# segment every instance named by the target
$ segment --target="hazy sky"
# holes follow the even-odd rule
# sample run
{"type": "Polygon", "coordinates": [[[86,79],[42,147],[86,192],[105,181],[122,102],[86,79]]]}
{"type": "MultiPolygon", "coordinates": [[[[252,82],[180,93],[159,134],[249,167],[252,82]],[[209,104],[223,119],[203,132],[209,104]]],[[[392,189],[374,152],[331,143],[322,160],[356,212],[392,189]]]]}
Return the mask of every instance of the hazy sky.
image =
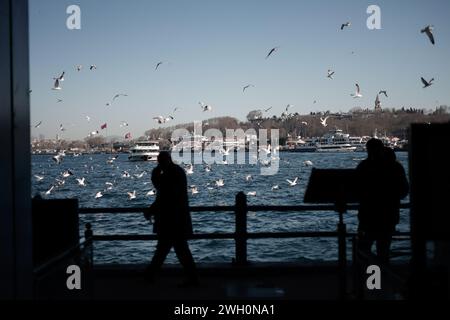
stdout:
{"type": "Polygon", "coordinates": [[[30,0],[31,125],[43,120],[39,129],[32,128],[32,134],[54,138],[58,132],[62,138],[82,139],[106,122],[108,126],[108,135],[123,135],[128,132],[137,138],[147,129],[159,126],[151,117],[171,114],[174,107],[179,107],[174,120],[166,125],[228,115],[243,120],[249,111],[272,106],[270,113],[280,115],[287,104],[293,104],[292,112],[307,113],[320,110],[346,111],[355,106],[373,107],[376,94],[382,89],[388,90],[389,98],[382,98],[382,107],[434,107],[438,104],[450,104],[450,18],[450,0],[407,1],[351,1],[177,0],[109,0],[30,0]],[[81,30],[68,30],[66,8],[73,3],[81,7],[81,30]],[[381,8],[381,30],[368,30],[366,8],[373,3],[381,8]],[[428,24],[434,25],[436,42],[434,47],[420,30],[428,24]],[[60,91],[52,91],[53,78],[63,71],[67,72],[60,91]],[[420,76],[437,79],[433,87],[422,89],[420,76]],[[349,94],[354,92],[356,81],[361,86],[363,98],[354,100],[349,94]],[[202,113],[198,101],[213,105],[213,112],[202,113]],[[120,97],[109,107],[104,106],[117,93],[126,93],[129,97],[120,97]],[[270,49],[276,46],[280,48],[270,58],[265,58],[270,49]],[[326,77],[328,68],[336,72],[333,81],[326,77]],[[341,32],[340,25],[351,20],[352,25],[341,32]],[[255,85],[243,94],[242,87],[248,84],[255,85]],[[128,121],[129,128],[120,128],[120,121],[128,121]],[[74,67],[80,63],[85,67],[78,73],[74,67]],[[98,70],[90,71],[89,64],[97,64],[98,70]],[[59,133],[60,123],[68,129],[59,133]],[[158,61],[165,62],[155,71],[158,61]],[[92,118],[89,123],[85,118],[86,114],[92,118]]]}

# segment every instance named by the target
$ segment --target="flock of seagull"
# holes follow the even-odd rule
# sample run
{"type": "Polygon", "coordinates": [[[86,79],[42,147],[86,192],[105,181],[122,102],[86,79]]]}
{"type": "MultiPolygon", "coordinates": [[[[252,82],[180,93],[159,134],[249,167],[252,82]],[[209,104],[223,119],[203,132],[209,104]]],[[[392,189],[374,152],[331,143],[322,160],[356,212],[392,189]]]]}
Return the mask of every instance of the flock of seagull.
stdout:
{"type": "MultiPolygon", "coordinates": [[[[137,172],[131,173],[126,170],[121,170],[119,166],[114,162],[119,158],[119,154],[107,158],[106,164],[116,171],[108,175],[108,176],[114,179],[111,181],[106,181],[102,190],[96,191],[93,195],[93,199],[100,199],[106,194],[120,185],[119,180],[133,179],[137,180],[142,178],[149,173],[145,170],[141,169],[140,165],[135,166],[137,172]]],[[[47,190],[40,194],[47,196],[55,192],[59,189],[67,186],[66,181],[71,178],[78,187],[84,188],[90,184],[83,174],[88,175],[94,174],[97,168],[93,165],[84,164],[84,170],[79,168],[78,173],[75,170],[67,169],[59,173],[47,190]]],[[[209,191],[216,190],[226,185],[224,178],[218,178],[204,184],[205,189],[209,191]]],[[[36,183],[45,183],[46,178],[45,171],[42,171],[44,165],[40,164],[40,174],[35,174],[34,176],[36,183]]],[[[188,164],[183,167],[187,176],[193,176],[196,172],[193,164],[188,164]]],[[[291,179],[285,179],[286,183],[286,187],[295,187],[299,181],[299,177],[297,176],[291,179]]],[[[200,193],[200,187],[192,184],[188,186],[188,190],[193,196],[200,193]]],[[[129,200],[135,200],[138,196],[137,190],[125,192],[129,200]]],[[[53,161],[59,164],[66,155],[62,152],[52,157],[53,161]]],[[[214,171],[211,164],[203,164],[201,170],[207,173],[214,171]]],[[[152,189],[142,192],[147,197],[156,196],[156,189],[152,189]]],[[[245,174],[244,179],[246,183],[250,184],[254,181],[254,177],[250,174],[245,174]]],[[[309,167],[313,166],[313,162],[309,160],[304,160],[302,166],[309,167]]],[[[279,184],[270,186],[270,190],[274,191],[282,189],[279,184]]],[[[273,152],[269,146],[259,151],[269,154],[273,152]]],[[[247,196],[257,196],[257,191],[248,191],[247,196]]],[[[145,181],[143,189],[151,182],[145,181]]],[[[93,157],[89,157],[89,161],[93,161],[93,157]]],[[[134,181],[132,186],[137,187],[134,181]]],[[[237,171],[233,171],[233,174],[237,174],[237,171]]],[[[95,165],[99,167],[100,163],[95,165]]]]}
{"type": "MultiPolygon", "coordinates": [[[[60,175],[44,194],[48,195],[55,191],[55,189],[64,185],[66,180],[75,174],[70,170],[66,170],[60,175]]],[[[272,157],[267,160],[259,159],[260,164],[266,166],[270,165],[271,160],[277,158],[276,154],[276,150],[271,150],[270,145],[266,148],[260,148],[259,152],[264,152],[272,157]]],[[[62,90],[62,84],[65,80],[66,73],[64,70],[60,75],[53,78],[54,82],[52,90],[58,91],[62,90]]],[[[164,124],[174,119],[174,115],[178,108],[174,108],[171,114],[165,116],[161,115],[152,118],[159,124],[164,124]]],[[[434,46],[435,40],[433,32],[434,28],[431,24],[421,29],[421,33],[425,33],[434,46]]],[[[105,193],[113,188],[115,182],[105,182],[105,189],[95,193],[94,198],[97,199],[101,198],[105,193]]],[[[222,188],[225,184],[225,180],[221,178],[211,183],[206,183],[207,189],[222,188]]],[[[64,150],[51,158],[56,164],[60,164],[66,155],[64,150]]],[[[108,107],[121,97],[128,97],[127,93],[118,93],[113,96],[111,100],[105,104],[108,107]]],[[[360,85],[355,83],[356,91],[350,94],[354,99],[363,97],[360,85]]],[[[212,104],[199,102],[202,112],[208,112],[213,110],[212,104]]],[[[383,95],[388,98],[387,90],[380,90],[376,96],[375,105],[376,107],[380,105],[380,100],[379,96],[383,95]]],[[[423,77],[420,78],[424,88],[427,88],[434,84],[434,78],[427,80],[423,77]]],[[[292,115],[289,111],[294,105],[288,104],[282,114],[281,118],[288,118],[292,115]]],[[[289,187],[297,186],[299,177],[295,177],[292,179],[286,179],[286,182],[289,187]]],[[[77,177],[76,179],[78,186],[85,187],[87,182],[85,177],[77,177]]],[[[277,46],[270,49],[264,59],[267,59],[274,55],[280,47],[277,46]]],[[[186,175],[194,175],[194,166],[191,164],[185,167],[186,175]]],[[[137,199],[137,192],[134,190],[126,192],[129,200],[137,199]]],[[[199,187],[195,185],[190,185],[189,189],[192,195],[199,194],[199,187]]],[[[328,68],[326,77],[333,81],[336,72],[328,68]]],[[[328,126],[327,122],[329,115],[324,118],[320,117],[320,124],[324,127],[328,126]]],[[[114,166],[114,162],[119,156],[114,156],[107,159],[107,164],[114,166]]],[[[339,29],[343,30],[351,26],[351,22],[344,22],[339,29]]],[[[244,94],[249,88],[256,87],[252,84],[248,84],[241,88],[244,94]]],[[[146,170],[138,174],[134,174],[134,178],[139,179],[146,175],[146,170]]],[[[34,175],[37,182],[41,182],[45,179],[44,175],[34,175]]],[[[123,171],[121,178],[129,178],[132,176],[127,171],[123,171]]],[[[153,189],[147,192],[145,196],[153,196],[157,192],[153,189]]],[[[303,166],[314,166],[311,161],[307,160],[303,162],[303,166]]],[[[161,61],[155,65],[155,72],[165,63],[161,61]]],[[[205,165],[204,172],[211,172],[212,169],[210,165],[205,165]]],[[[246,175],[245,180],[252,183],[253,179],[252,175],[246,175]]],[[[83,69],[83,65],[76,65],[75,68],[78,73],[83,69]]],[[[272,191],[281,189],[279,185],[274,185],[270,187],[272,191]]],[[[220,152],[225,156],[229,154],[230,149],[225,149],[220,152]]],[[[88,67],[90,71],[96,70],[97,66],[92,64],[88,67]]],[[[128,127],[127,121],[122,121],[119,127],[128,127]]],[[[272,109],[271,107],[257,111],[265,113],[272,109]]],[[[248,196],[256,196],[256,191],[249,191],[248,196]]],[[[90,132],[89,136],[95,135],[100,132],[98,130],[90,132]]],[[[43,124],[41,120],[33,127],[38,128],[43,124]]],[[[61,124],[59,130],[66,131],[66,127],[61,124]]],[[[88,122],[92,119],[87,115],[86,118],[88,122]]],[[[302,125],[308,125],[306,121],[302,121],[302,125]]],[[[63,102],[63,100],[58,98],[57,103],[63,102]]],[[[224,159],[223,164],[228,163],[224,159]]],[[[91,165],[91,171],[95,170],[91,165]]]]}

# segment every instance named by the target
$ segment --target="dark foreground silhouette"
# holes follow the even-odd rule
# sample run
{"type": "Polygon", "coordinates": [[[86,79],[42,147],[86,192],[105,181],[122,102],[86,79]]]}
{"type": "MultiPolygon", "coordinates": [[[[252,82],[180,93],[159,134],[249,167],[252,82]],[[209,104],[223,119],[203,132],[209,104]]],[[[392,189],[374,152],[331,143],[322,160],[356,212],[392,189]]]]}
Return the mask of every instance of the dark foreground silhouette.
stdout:
{"type": "Polygon", "coordinates": [[[376,242],[377,252],[377,256],[384,262],[389,262],[389,254],[392,237],[396,226],[399,222],[399,212],[400,200],[406,197],[408,193],[409,187],[404,168],[397,160],[393,150],[384,146],[381,140],[372,138],[368,141],[366,146],[368,155],[367,159],[363,160],[357,167],[358,186],[360,201],[360,207],[358,215],[359,223],[358,229],[360,242],[358,247],[363,251],[370,252],[373,243],[376,242]]]}
{"type": "Polygon", "coordinates": [[[181,286],[186,286],[197,285],[198,281],[195,263],[188,245],[188,239],[193,233],[191,218],[189,208],[187,190],[187,180],[184,170],[179,166],[173,163],[171,158],[170,153],[162,151],[158,157],[158,164],[152,173],[152,182],[157,191],[156,199],[150,208],[149,213],[154,216],[154,233],[158,235],[158,240],[155,253],[151,262],[146,272],[146,277],[149,281],[153,281],[155,275],[162,265],[171,248],[173,247],[177,256],[185,271],[187,279],[181,286]]]}

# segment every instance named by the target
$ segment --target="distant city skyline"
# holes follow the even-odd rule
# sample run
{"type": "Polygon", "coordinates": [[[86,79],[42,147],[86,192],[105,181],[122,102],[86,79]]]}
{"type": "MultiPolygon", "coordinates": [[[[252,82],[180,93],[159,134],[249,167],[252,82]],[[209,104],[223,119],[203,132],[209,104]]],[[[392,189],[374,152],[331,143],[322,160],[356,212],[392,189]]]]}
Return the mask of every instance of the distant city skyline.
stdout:
{"type": "Polygon", "coordinates": [[[139,137],[148,129],[202,120],[213,117],[229,116],[244,120],[249,111],[272,107],[268,115],[281,115],[287,104],[293,104],[289,112],[303,114],[316,111],[347,111],[357,106],[373,108],[377,92],[387,89],[388,97],[380,96],[382,108],[404,107],[431,108],[441,104],[450,104],[450,62],[450,22],[447,18],[450,2],[444,0],[422,1],[301,1],[131,1],[92,1],[30,0],[30,54],[31,134],[36,137],[42,134],[49,138],[82,139],[96,129],[105,136],[106,130],[100,130],[101,124],[108,123],[108,136],[123,136],[130,131],[133,137],[139,137]],[[81,8],[81,30],[68,30],[66,7],[74,4],[81,8]],[[381,10],[381,30],[369,30],[366,25],[368,5],[378,5],[381,10]],[[432,45],[426,35],[419,31],[427,25],[434,25],[436,44],[432,45]],[[52,90],[54,79],[64,71],[66,75],[61,83],[62,90],[52,90]],[[165,124],[158,124],[152,117],[173,115],[174,119],[165,124]],[[421,77],[436,80],[430,88],[422,89],[421,77]],[[355,92],[355,82],[360,85],[363,98],[355,99],[349,95],[355,92]],[[212,111],[203,112],[198,102],[212,105],[212,111]],[[326,76],[329,69],[335,72],[332,80],[326,76]],[[351,25],[341,30],[341,24],[351,20],[351,25]],[[279,48],[266,59],[267,54],[274,46],[279,48]],[[117,98],[109,105],[116,94],[128,94],[117,98]],[[96,65],[97,69],[89,70],[89,65],[96,65]],[[78,72],[76,65],[84,65],[78,72]],[[41,120],[41,127],[33,128],[41,120]],[[124,120],[129,126],[120,126],[124,120]],[[61,123],[66,130],[60,131],[61,123]]]}

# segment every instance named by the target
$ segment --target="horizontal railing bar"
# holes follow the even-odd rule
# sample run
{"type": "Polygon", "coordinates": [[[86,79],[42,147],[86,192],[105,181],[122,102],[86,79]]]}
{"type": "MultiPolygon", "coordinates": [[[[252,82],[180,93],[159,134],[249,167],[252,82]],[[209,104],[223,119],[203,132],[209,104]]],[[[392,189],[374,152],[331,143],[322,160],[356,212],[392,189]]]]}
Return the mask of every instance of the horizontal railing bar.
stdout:
{"type": "MultiPolygon", "coordinates": [[[[332,231],[324,231],[310,232],[307,231],[303,232],[270,232],[248,233],[245,238],[251,239],[274,238],[334,238],[338,236],[338,232],[332,231]]],[[[156,234],[126,234],[124,235],[93,235],[92,239],[99,241],[134,241],[153,240],[157,240],[158,238],[156,234]]],[[[236,235],[235,233],[204,233],[202,234],[194,234],[189,238],[195,240],[204,239],[235,239],[236,235]]],[[[396,233],[394,237],[410,235],[407,233],[396,233]]],[[[347,233],[345,237],[352,237],[356,235],[355,233],[347,233]]],[[[404,240],[395,238],[392,240],[404,240]]]]}
{"type": "MultiPolygon", "coordinates": [[[[333,204],[321,204],[319,205],[289,205],[283,206],[261,205],[252,205],[246,207],[249,212],[293,212],[297,211],[301,212],[312,211],[334,211],[335,207],[333,204]]],[[[141,213],[149,207],[140,207],[104,208],[90,208],[84,207],[86,208],[79,208],[78,211],[81,214],[95,214],[104,213],[111,214],[134,213],[141,213]]],[[[194,206],[190,207],[190,212],[234,212],[236,206],[194,206]]],[[[347,206],[347,210],[357,210],[360,206],[357,204],[352,204],[347,206]]],[[[402,203],[399,208],[405,209],[410,207],[409,203],[402,203]]]]}

